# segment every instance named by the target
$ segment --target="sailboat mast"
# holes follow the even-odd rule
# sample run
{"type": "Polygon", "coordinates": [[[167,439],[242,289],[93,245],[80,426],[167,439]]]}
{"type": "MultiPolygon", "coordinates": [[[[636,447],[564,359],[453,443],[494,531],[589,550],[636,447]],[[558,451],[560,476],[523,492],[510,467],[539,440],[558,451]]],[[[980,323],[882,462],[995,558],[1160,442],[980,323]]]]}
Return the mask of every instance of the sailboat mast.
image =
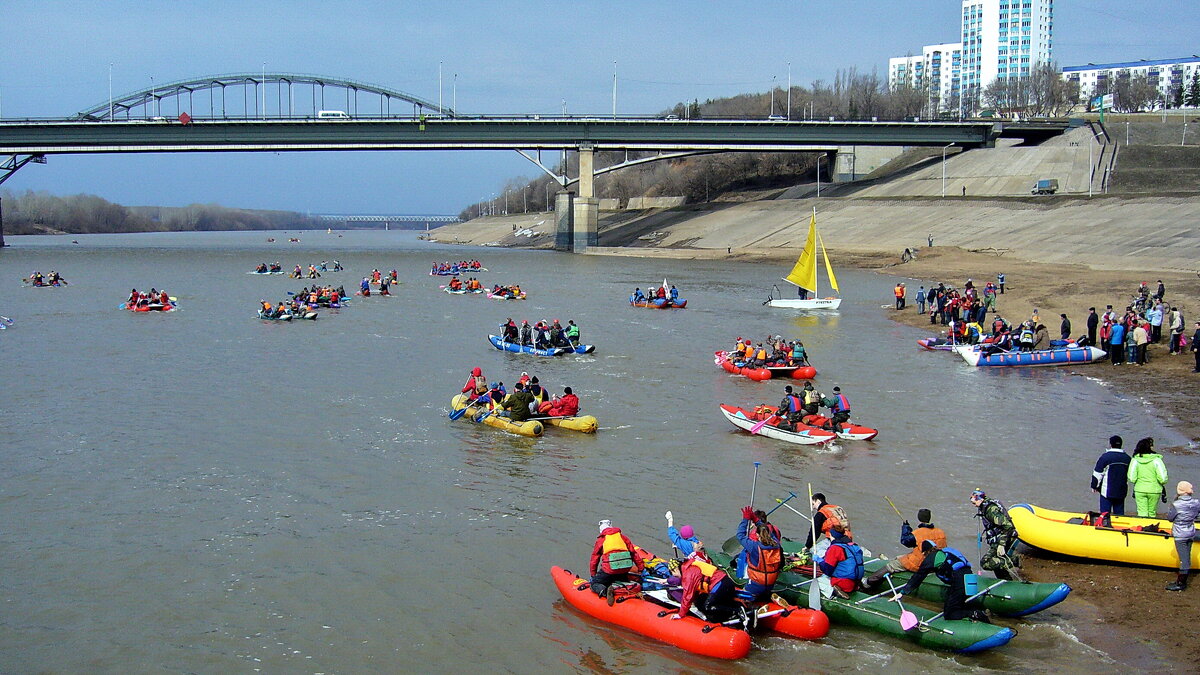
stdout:
{"type": "MultiPolygon", "coordinates": [[[[819,275],[814,273],[814,281],[813,298],[815,299],[820,297],[819,290],[819,275]]],[[[813,208],[812,221],[815,224],[816,210],[815,205],[813,208]]],[[[814,253],[814,264],[815,266],[815,250],[814,253]]]]}

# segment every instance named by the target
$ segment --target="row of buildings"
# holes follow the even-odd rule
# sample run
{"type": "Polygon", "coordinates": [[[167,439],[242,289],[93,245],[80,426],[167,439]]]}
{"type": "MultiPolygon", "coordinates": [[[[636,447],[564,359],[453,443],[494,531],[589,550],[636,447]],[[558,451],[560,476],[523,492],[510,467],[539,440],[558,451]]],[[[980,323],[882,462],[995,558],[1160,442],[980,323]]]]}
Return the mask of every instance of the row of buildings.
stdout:
{"type": "MultiPolygon", "coordinates": [[[[981,106],[983,92],[993,81],[1030,76],[1038,65],[1053,63],[1053,0],[962,0],[960,41],[926,46],[917,54],[889,59],[888,81],[891,88],[910,87],[928,92],[927,114],[950,112],[972,112],[981,106]]],[[[1081,100],[1108,92],[1118,78],[1144,74],[1158,88],[1162,100],[1169,102],[1178,88],[1186,87],[1200,68],[1200,57],[1193,58],[1070,66],[1062,69],[1062,78],[1078,84],[1081,100]]]]}

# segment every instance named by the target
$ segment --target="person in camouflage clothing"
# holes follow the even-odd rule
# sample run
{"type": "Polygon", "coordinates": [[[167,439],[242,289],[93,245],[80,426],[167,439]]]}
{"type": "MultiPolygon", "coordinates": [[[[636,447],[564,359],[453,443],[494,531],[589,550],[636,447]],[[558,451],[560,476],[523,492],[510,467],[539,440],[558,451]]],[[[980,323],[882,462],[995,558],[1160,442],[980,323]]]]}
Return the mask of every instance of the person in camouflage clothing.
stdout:
{"type": "Polygon", "coordinates": [[[971,493],[970,501],[978,510],[976,517],[981,518],[982,528],[981,541],[986,543],[989,549],[981,556],[980,565],[982,569],[992,571],[999,579],[1020,580],[1020,576],[1016,569],[1019,565],[1019,556],[1015,550],[1018,537],[1016,530],[1003,505],[995,500],[989,499],[982,490],[977,489],[971,493]]]}

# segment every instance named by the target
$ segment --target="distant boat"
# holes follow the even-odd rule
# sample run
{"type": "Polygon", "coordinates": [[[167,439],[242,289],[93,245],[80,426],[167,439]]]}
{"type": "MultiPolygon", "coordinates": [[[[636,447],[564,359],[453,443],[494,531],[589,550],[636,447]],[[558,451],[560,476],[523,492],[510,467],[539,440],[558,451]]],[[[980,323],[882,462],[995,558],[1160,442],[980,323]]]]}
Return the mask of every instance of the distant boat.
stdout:
{"type": "Polygon", "coordinates": [[[327,234],[332,234],[332,230],[331,228],[327,228],[327,234]]]}
{"type": "MultiPolygon", "coordinates": [[[[818,295],[816,253],[818,245],[833,292],[840,293],[837,281],[832,269],[822,239],[816,229],[814,207],[805,246],[793,268],[785,280],[804,290],[810,291],[813,296],[818,295]]],[[[769,295],[768,300],[763,303],[773,307],[800,309],[839,309],[841,301],[841,297],[817,298],[775,298],[769,295]]]]}

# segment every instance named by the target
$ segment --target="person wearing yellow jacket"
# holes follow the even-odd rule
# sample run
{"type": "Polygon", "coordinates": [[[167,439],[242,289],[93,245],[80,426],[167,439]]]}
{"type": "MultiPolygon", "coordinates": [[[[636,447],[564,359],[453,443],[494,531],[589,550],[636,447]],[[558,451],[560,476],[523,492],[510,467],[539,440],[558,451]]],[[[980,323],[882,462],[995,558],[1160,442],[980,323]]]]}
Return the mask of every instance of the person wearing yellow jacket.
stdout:
{"type": "Polygon", "coordinates": [[[1156,503],[1161,499],[1165,501],[1164,487],[1168,479],[1167,471],[1161,454],[1153,452],[1153,438],[1143,438],[1137,442],[1127,473],[1128,482],[1132,483],[1138,517],[1156,517],[1156,503]]]}

